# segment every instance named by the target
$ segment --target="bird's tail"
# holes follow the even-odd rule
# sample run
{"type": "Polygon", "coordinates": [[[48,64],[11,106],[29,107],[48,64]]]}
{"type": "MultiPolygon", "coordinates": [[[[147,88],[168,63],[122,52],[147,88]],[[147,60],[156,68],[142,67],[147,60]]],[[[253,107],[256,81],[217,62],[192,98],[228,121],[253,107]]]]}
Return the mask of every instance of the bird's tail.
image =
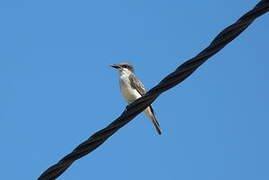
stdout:
{"type": "Polygon", "coordinates": [[[159,135],[163,134],[162,133],[160,126],[155,116],[152,106],[148,106],[150,107],[146,108],[144,112],[145,112],[145,114],[149,116],[153,123],[155,127],[157,132],[158,132],[159,135]]]}
{"type": "Polygon", "coordinates": [[[160,126],[154,114],[153,115],[152,117],[151,115],[151,119],[155,127],[157,132],[158,132],[159,135],[163,134],[162,133],[160,126]]]}

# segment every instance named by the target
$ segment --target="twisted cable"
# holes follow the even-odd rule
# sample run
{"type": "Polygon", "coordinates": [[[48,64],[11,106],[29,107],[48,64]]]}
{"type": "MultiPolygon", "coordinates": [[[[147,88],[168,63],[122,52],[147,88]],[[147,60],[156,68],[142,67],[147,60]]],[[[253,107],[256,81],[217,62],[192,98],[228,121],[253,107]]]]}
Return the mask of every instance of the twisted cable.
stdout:
{"type": "Polygon", "coordinates": [[[230,26],[226,28],[221,32],[217,36],[211,43],[209,46],[202,51],[196,56],[180,65],[176,70],[167,76],[156,86],[147,92],[146,95],[138,99],[126,107],[125,111],[115,120],[105,128],[97,132],[90,137],[73,150],[72,152],[64,157],[57,163],[52,166],[42,173],[38,180],[54,180],[59,176],[75,161],[86,155],[94,150],[107,140],[111,136],[130,121],[147,107],[162,93],[166,91],[180,83],[188,77],[199,67],[207,60],[218,52],[226,46],[230,42],[234,39],[250,25],[255,19],[269,11],[269,0],[261,0],[252,10],[243,15],[240,19],[230,26]]]}

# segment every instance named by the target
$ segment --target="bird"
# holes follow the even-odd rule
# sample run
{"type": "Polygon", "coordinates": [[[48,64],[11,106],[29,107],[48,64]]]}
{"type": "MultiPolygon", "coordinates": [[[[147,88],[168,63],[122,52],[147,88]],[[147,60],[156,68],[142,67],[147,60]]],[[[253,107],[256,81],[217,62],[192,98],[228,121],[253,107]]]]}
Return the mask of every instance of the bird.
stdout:
{"type": "MultiPolygon", "coordinates": [[[[133,65],[129,63],[125,62],[122,63],[109,65],[112,67],[118,70],[119,74],[120,89],[122,95],[129,104],[146,94],[146,91],[144,86],[140,80],[136,78],[133,65]]],[[[158,134],[161,135],[162,133],[160,126],[156,118],[152,105],[151,105],[145,109],[144,112],[152,121],[155,127],[158,134]]]]}

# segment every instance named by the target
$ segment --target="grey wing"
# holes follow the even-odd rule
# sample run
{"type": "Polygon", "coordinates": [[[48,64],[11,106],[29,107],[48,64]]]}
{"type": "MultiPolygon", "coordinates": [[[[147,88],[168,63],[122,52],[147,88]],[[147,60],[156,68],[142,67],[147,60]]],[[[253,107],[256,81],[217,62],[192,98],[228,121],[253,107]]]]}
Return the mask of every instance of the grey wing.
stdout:
{"type": "Polygon", "coordinates": [[[130,83],[132,87],[133,88],[137,90],[141,96],[145,95],[146,93],[146,91],[143,84],[133,75],[135,74],[131,74],[129,77],[130,83]]]}
{"type": "MultiPolygon", "coordinates": [[[[136,79],[134,74],[131,74],[129,77],[130,83],[132,88],[136,89],[140,94],[142,96],[144,96],[146,93],[146,91],[143,84],[137,79],[137,77],[136,79]]],[[[152,121],[159,135],[162,133],[161,130],[160,126],[155,116],[154,110],[153,109],[151,105],[149,107],[153,116],[151,116],[152,121]]]]}
{"type": "MultiPolygon", "coordinates": [[[[129,77],[130,82],[132,87],[133,88],[137,90],[141,96],[145,95],[146,93],[145,87],[144,86],[141,81],[140,81],[136,78],[134,74],[131,74],[129,77]]],[[[150,104],[150,108],[154,116],[154,114],[155,114],[153,109],[151,105],[150,104]]]]}

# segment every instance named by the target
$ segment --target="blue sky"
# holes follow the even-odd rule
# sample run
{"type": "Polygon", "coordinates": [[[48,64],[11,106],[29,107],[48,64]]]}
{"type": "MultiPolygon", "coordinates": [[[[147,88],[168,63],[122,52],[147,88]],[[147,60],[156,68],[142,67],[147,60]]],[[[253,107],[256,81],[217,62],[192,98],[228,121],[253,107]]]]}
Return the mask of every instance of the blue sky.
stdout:
{"type": "MultiPolygon", "coordinates": [[[[128,61],[135,65],[137,75],[148,89],[154,86],[165,76],[186,60],[192,57],[209,44],[212,39],[224,28],[232,23],[253,7],[258,1],[233,0],[221,1],[214,0],[198,1],[179,1],[141,0],[131,1],[115,0],[85,1],[56,0],[39,1],[2,0],[0,4],[0,84],[0,131],[1,151],[0,155],[1,179],[36,179],[43,171],[56,162],[96,131],[106,126],[122,113],[126,104],[119,92],[118,75],[108,64],[128,61]]],[[[158,119],[163,130],[163,136],[158,136],[150,121],[142,113],[91,154],[75,162],[59,179],[63,180],[88,179],[123,179],[134,180],[139,179],[230,180],[268,180],[269,157],[268,132],[269,120],[268,46],[269,40],[269,14],[258,19],[239,37],[201,67],[189,78],[181,84],[160,96],[153,104],[158,119]]]]}

